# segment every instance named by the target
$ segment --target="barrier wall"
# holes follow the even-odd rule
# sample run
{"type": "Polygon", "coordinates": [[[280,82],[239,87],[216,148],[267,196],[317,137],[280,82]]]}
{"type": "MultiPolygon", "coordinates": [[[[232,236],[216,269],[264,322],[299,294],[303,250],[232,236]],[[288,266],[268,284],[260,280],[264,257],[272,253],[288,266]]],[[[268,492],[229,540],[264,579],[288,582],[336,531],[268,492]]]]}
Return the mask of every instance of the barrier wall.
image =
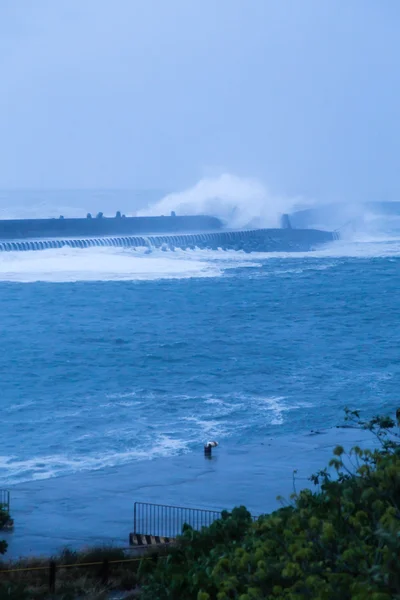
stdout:
{"type": "Polygon", "coordinates": [[[225,249],[242,250],[247,252],[260,251],[302,251],[309,250],[318,245],[338,239],[337,234],[315,230],[305,230],[260,229],[256,230],[231,231],[208,233],[152,236],[124,236],[54,239],[0,240],[0,251],[32,251],[66,247],[77,248],[102,247],[140,247],[173,249],[178,248],[184,249],[193,248],[225,249]]]}

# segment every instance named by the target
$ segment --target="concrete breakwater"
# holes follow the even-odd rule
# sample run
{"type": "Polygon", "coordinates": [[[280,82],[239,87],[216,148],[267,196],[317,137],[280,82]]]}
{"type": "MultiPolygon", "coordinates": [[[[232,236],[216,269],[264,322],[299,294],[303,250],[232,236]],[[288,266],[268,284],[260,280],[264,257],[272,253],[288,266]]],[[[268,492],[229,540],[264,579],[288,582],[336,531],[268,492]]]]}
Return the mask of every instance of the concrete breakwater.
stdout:
{"type": "Polygon", "coordinates": [[[319,245],[339,239],[337,234],[332,232],[316,230],[270,229],[255,229],[253,230],[231,231],[169,235],[129,236],[88,237],[76,238],[72,237],[60,238],[13,240],[0,240],[0,251],[32,251],[66,247],[78,248],[101,247],[140,247],[172,249],[176,248],[185,249],[196,248],[207,249],[242,250],[246,252],[295,251],[308,251],[319,245]]]}

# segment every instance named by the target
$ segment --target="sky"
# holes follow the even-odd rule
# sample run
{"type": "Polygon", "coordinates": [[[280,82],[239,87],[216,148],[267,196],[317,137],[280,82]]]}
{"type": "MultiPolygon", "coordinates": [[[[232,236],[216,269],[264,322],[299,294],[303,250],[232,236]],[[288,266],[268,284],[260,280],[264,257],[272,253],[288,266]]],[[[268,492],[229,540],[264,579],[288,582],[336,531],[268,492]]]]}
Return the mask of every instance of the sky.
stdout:
{"type": "Polygon", "coordinates": [[[276,193],[327,199],[400,199],[400,2],[393,0],[169,0],[0,0],[0,189],[27,188],[103,188],[179,190],[209,176],[228,173],[265,182],[276,193]]]}

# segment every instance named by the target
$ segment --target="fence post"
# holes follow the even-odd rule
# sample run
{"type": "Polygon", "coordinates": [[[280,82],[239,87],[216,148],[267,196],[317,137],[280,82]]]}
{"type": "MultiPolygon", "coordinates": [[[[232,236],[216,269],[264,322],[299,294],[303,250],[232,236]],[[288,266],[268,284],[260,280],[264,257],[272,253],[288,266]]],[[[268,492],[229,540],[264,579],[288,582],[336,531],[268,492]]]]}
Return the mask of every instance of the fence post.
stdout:
{"type": "Polygon", "coordinates": [[[109,576],[109,560],[104,558],[101,570],[101,578],[103,586],[108,584],[109,576]]]}
{"type": "Polygon", "coordinates": [[[134,505],[134,529],[133,533],[137,534],[137,502],[135,502],[134,505]]]}
{"type": "Polygon", "coordinates": [[[49,566],[49,592],[53,594],[55,593],[56,581],[56,562],[54,561],[50,561],[49,566]]]}
{"type": "Polygon", "coordinates": [[[0,507],[4,510],[9,514],[10,514],[10,492],[7,490],[2,490],[4,489],[0,490],[0,507]]]}

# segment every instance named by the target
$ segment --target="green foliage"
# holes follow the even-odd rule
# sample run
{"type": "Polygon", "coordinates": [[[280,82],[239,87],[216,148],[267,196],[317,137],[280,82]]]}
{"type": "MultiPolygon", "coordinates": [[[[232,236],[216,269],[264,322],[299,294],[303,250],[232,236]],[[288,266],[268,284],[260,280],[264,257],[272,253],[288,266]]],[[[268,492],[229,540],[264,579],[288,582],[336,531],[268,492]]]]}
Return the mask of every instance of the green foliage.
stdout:
{"type": "MultiPolygon", "coordinates": [[[[5,508],[4,505],[0,504],[0,530],[6,526],[10,519],[10,516],[8,512],[5,508]]],[[[8,545],[6,541],[4,540],[0,540],[0,554],[5,554],[7,550],[8,545]]]]}
{"type": "Polygon", "coordinates": [[[23,584],[15,584],[7,582],[0,582],[0,600],[32,600],[29,595],[29,593],[26,588],[23,584]]]}
{"type": "Polygon", "coordinates": [[[126,559],[126,555],[123,549],[112,545],[104,545],[102,546],[97,546],[84,548],[79,551],[72,550],[67,547],[58,555],[54,556],[53,559],[59,564],[69,564],[101,562],[105,559],[112,561],[122,560],[126,559]]]}
{"type": "Polygon", "coordinates": [[[141,565],[140,576],[143,586],[143,599],[196,600],[260,600],[265,598],[283,600],[387,600],[400,599],[400,572],[398,560],[400,553],[400,455],[394,421],[386,417],[374,417],[371,421],[362,422],[358,413],[346,410],[346,419],[360,427],[371,431],[380,443],[375,450],[365,450],[355,446],[348,455],[340,445],[334,451],[329,470],[325,469],[309,478],[317,487],[316,491],[306,490],[294,494],[292,503],[254,522],[244,507],[234,509],[231,514],[223,513],[222,518],[199,532],[185,526],[178,544],[166,560],[153,563],[149,561],[141,565]]]}
{"type": "Polygon", "coordinates": [[[52,557],[32,557],[4,562],[0,562],[0,600],[11,598],[15,600],[43,600],[47,598],[56,598],[60,600],[75,600],[79,598],[102,600],[109,598],[111,590],[126,591],[133,591],[137,586],[137,571],[139,567],[139,562],[126,562],[131,556],[120,547],[106,546],[90,547],[76,551],[66,548],[59,554],[52,557]],[[49,593],[49,560],[54,560],[57,566],[56,585],[56,596],[49,593]],[[109,580],[107,585],[102,582],[102,562],[106,559],[110,562],[109,571],[109,580]],[[1,573],[8,570],[12,572],[1,573]],[[123,561],[116,563],[111,561],[123,561]]]}
{"type": "Polygon", "coordinates": [[[0,529],[2,528],[9,522],[10,516],[4,505],[0,504],[0,529]]]}

